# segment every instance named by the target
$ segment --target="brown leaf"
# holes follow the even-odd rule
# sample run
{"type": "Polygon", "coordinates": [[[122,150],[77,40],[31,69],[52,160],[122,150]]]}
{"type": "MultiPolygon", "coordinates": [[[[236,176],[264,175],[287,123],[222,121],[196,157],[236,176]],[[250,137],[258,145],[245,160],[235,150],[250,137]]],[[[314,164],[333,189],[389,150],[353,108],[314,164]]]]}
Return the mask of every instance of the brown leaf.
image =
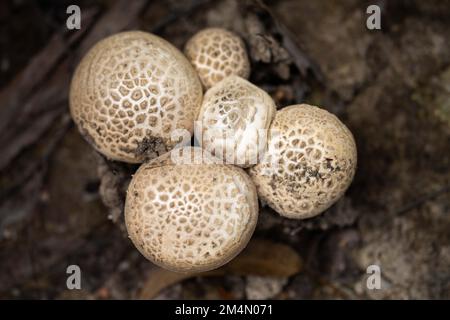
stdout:
{"type": "Polygon", "coordinates": [[[261,239],[255,239],[250,241],[246,249],[232,261],[221,268],[200,274],[189,274],[177,273],[154,266],[149,272],[146,280],[141,291],[138,295],[138,299],[152,299],[162,290],[172,285],[192,277],[207,276],[213,276],[236,275],[241,276],[252,275],[278,277],[289,277],[300,272],[302,265],[301,259],[297,252],[290,247],[284,244],[261,239]]]}

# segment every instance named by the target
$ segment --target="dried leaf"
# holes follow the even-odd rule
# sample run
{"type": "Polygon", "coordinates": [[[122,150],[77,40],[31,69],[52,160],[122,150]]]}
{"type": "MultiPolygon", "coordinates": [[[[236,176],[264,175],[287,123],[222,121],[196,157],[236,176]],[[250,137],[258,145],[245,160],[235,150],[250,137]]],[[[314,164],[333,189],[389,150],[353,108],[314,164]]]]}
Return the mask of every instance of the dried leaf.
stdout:
{"type": "Polygon", "coordinates": [[[289,277],[300,272],[302,265],[301,259],[297,252],[290,247],[284,244],[261,239],[253,239],[241,254],[229,263],[221,268],[200,274],[185,274],[172,272],[155,266],[150,271],[141,291],[138,296],[139,299],[152,299],[162,290],[174,284],[189,278],[203,276],[213,276],[236,275],[243,276],[252,275],[276,277],[289,277]]]}

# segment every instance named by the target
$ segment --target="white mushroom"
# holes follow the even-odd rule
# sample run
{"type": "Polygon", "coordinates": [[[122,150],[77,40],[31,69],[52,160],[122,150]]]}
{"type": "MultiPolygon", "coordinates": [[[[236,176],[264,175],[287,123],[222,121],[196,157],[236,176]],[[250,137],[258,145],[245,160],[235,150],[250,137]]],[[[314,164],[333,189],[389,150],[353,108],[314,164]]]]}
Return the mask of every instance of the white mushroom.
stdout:
{"type": "Polygon", "coordinates": [[[198,120],[201,125],[196,125],[195,134],[202,147],[223,160],[228,164],[233,164],[245,167],[256,164],[265,151],[266,145],[267,131],[276,111],[275,103],[267,93],[246,80],[236,76],[230,76],[221,81],[208,90],[204,97],[198,120]]]}
{"type": "Polygon", "coordinates": [[[356,169],[357,159],[356,146],[351,132],[333,115],[325,110],[309,105],[303,104],[286,107],[277,112],[270,127],[267,150],[264,159],[248,171],[256,185],[260,198],[281,215],[290,218],[302,219],[312,217],[319,214],[328,208],[340,198],[351,183],[356,169]]]}
{"type": "Polygon", "coordinates": [[[250,64],[245,45],[239,36],[234,33],[224,29],[218,28],[207,28],[194,35],[187,43],[185,47],[185,53],[189,60],[195,68],[204,87],[207,89],[226,77],[232,75],[236,75],[244,78],[248,78],[250,74],[250,64]]]}
{"type": "Polygon", "coordinates": [[[166,41],[155,35],[138,31],[131,31],[113,35],[98,42],[84,57],[77,68],[71,83],[70,98],[70,109],[73,118],[83,136],[100,152],[110,159],[133,163],[138,163],[155,157],[173,148],[180,141],[171,139],[172,132],[177,129],[184,129],[192,134],[194,121],[198,114],[202,98],[202,90],[200,82],[192,66],[179,50],[166,41]]]}
{"type": "MultiPolygon", "coordinates": [[[[134,176],[128,189],[125,210],[125,220],[129,235],[134,244],[145,257],[161,267],[180,272],[200,272],[217,268],[231,260],[246,246],[254,230],[257,221],[258,209],[256,190],[248,175],[240,168],[219,164],[202,163],[198,164],[174,162],[172,156],[168,154],[142,165],[134,176]]],[[[183,150],[193,154],[187,158],[192,159],[195,153],[202,152],[200,148],[193,149],[189,148],[176,149],[171,152],[177,154],[183,150]]]]}

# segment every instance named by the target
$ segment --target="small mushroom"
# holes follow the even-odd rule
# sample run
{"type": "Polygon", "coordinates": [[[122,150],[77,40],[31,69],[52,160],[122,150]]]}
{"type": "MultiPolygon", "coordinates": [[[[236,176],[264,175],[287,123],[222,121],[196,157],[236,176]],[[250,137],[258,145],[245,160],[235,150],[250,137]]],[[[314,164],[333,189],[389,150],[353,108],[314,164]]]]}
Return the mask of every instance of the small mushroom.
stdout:
{"type": "Polygon", "coordinates": [[[269,129],[268,146],[264,159],[257,165],[248,170],[257,188],[259,197],[281,215],[290,218],[303,219],[315,216],[327,209],[342,196],[352,181],[356,169],[357,159],[356,147],[352,134],[344,124],[336,117],[327,111],[314,106],[303,104],[286,107],[278,111],[269,129]]]}
{"type": "Polygon", "coordinates": [[[139,31],[130,31],[116,34],[101,40],[84,56],[77,68],[72,80],[70,92],[70,109],[73,118],[83,136],[101,153],[110,159],[132,163],[139,163],[157,156],[173,148],[178,142],[171,139],[172,132],[178,129],[183,129],[193,134],[193,124],[198,114],[202,98],[202,87],[194,69],[182,53],[167,41],[155,35],[139,31]]]}
{"type": "Polygon", "coordinates": [[[181,163],[173,159],[193,159],[197,153],[207,153],[199,148],[177,148],[171,152],[142,165],[132,179],[127,193],[125,209],[125,220],[129,236],[136,247],[147,259],[162,267],[173,271],[193,273],[218,268],[232,259],[247,245],[256,225],[258,213],[258,205],[256,189],[250,178],[242,169],[227,165],[210,163],[211,155],[204,158],[208,160],[200,163],[188,161],[181,163]],[[188,153],[188,157],[174,157],[182,151],[188,153]]]}
{"type": "Polygon", "coordinates": [[[267,131],[276,111],[275,103],[266,92],[242,78],[237,76],[230,76],[216,84],[205,93],[198,120],[201,124],[196,126],[195,131],[196,138],[200,141],[201,146],[217,157],[223,159],[227,164],[231,164],[248,167],[257,163],[259,157],[263,155],[266,145],[267,131]]]}
{"type": "Polygon", "coordinates": [[[247,79],[250,74],[250,64],[245,45],[241,38],[233,32],[220,28],[207,28],[194,35],[187,43],[185,47],[185,54],[196,70],[204,87],[208,89],[221,80],[230,75],[236,75],[247,79]]]}

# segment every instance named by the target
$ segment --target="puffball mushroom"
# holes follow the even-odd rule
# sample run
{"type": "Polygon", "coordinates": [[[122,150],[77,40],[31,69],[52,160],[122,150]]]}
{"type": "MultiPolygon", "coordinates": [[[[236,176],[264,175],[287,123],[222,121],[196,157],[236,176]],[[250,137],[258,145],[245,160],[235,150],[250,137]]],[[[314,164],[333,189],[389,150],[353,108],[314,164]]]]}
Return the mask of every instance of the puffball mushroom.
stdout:
{"type": "Polygon", "coordinates": [[[287,107],[277,112],[269,130],[268,145],[264,159],[258,164],[250,169],[249,173],[257,188],[259,197],[281,215],[290,218],[303,219],[315,216],[327,209],[342,196],[352,181],[356,169],[357,159],[356,147],[352,134],[344,124],[336,117],[327,111],[314,106],[302,104],[287,107]]]}
{"type": "Polygon", "coordinates": [[[182,128],[193,134],[193,124],[198,114],[202,99],[202,87],[194,69],[181,52],[167,41],[155,35],[139,31],[131,31],[116,34],[102,40],[92,47],[78,65],[72,80],[70,91],[70,109],[73,118],[83,136],[101,153],[109,159],[132,163],[139,163],[157,156],[173,148],[180,141],[171,138],[172,131],[182,128]]]}
{"type": "MultiPolygon", "coordinates": [[[[200,163],[184,163],[174,162],[170,154],[181,152],[176,148],[172,152],[142,165],[133,177],[127,193],[125,209],[125,220],[129,236],[136,247],[147,259],[164,268],[179,272],[200,272],[218,268],[232,259],[246,246],[254,230],[257,221],[258,207],[256,188],[247,174],[241,168],[204,161],[200,163]]],[[[206,152],[198,148],[183,148],[188,152],[206,152]]]]}
{"type": "Polygon", "coordinates": [[[258,163],[258,157],[264,153],[266,145],[267,131],[276,111],[275,103],[267,93],[241,77],[235,76],[230,76],[216,84],[205,93],[198,120],[200,124],[195,127],[195,135],[200,141],[201,146],[219,158],[223,159],[226,163],[246,167],[258,163]]]}
{"type": "Polygon", "coordinates": [[[234,33],[222,28],[207,28],[197,33],[186,43],[185,50],[186,55],[196,70],[204,87],[208,89],[224,78],[231,75],[236,75],[244,78],[248,78],[250,74],[250,64],[245,45],[241,38],[234,33]]]}

